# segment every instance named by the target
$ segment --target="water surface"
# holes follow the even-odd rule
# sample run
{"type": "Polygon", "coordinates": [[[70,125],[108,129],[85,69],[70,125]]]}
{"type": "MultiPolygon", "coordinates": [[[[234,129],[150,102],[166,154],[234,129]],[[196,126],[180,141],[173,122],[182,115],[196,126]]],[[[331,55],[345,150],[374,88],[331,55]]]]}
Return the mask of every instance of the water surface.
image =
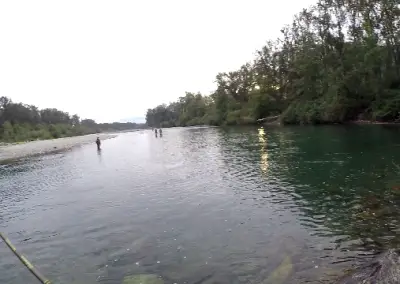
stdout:
{"type": "MultiPolygon", "coordinates": [[[[124,134],[102,143],[102,151],[98,153],[95,145],[86,145],[66,152],[25,160],[12,165],[3,165],[0,169],[0,228],[28,258],[49,278],[58,283],[121,283],[126,275],[157,274],[167,283],[319,283],[323,280],[328,282],[342,274],[344,269],[367,262],[375,253],[399,244],[400,181],[395,163],[400,165],[400,129],[370,126],[338,127],[319,127],[268,128],[263,132],[256,128],[208,128],[164,129],[162,139],[147,131],[124,134]]],[[[5,246],[0,242],[0,283],[38,283],[5,246]]]]}

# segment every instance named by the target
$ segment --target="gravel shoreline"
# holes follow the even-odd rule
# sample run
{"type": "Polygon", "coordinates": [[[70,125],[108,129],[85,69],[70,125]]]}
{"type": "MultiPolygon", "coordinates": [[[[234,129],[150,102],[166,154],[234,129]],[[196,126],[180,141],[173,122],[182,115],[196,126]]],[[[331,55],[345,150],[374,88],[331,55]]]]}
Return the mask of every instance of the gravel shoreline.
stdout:
{"type": "Polygon", "coordinates": [[[56,151],[65,150],[77,146],[89,143],[95,143],[96,137],[100,137],[100,140],[104,140],[116,137],[118,135],[112,134],[89,134],[91,135],[78,136],[55,139],[34,141],[21,144],[16,144],[4,145],[0,146],[0,162],[3,162],[7,160],[13,160],[35,155],[50,153],[56,151]]]}

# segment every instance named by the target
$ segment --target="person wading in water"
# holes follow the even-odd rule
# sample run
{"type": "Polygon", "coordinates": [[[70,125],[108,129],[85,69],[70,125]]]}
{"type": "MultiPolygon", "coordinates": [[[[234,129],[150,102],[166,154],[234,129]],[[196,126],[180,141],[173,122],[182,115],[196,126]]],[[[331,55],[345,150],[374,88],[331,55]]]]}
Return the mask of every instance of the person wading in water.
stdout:
{"type": "Polygon", "coordinates": [[[97,137],[96,142],[98,151],[99,150],[102,150],[100,149],[101,143],[99,137],[97,137]]]}

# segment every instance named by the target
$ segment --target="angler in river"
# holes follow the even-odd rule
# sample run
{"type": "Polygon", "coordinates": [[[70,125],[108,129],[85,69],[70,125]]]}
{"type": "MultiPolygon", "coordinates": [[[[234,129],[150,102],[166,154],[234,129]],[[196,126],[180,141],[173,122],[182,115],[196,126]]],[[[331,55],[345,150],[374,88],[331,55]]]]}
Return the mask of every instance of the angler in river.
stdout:
{"type": "Polygon", "coordinates": [[[97,148],[99,150],[101,150],[100,145],[101,147],[101,142],[98,136],[96,140],[97,148]]]}

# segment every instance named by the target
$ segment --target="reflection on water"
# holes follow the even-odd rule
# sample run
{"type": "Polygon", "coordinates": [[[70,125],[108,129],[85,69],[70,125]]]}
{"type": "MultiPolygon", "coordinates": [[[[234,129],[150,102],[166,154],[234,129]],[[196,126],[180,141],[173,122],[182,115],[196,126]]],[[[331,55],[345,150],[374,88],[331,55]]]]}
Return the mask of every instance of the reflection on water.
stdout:
{"type": "Polygon", "coordinates": [[[97,149],[97,153],[100,164],[102,161],[102,150],[101,149],[97,149]]]}
{"type": "Polygon", "coordinates": [[[265,136],[264,128],[260,128],[258,131],[259,137],[260,147],[261,145],[260,150],[261,155],[260,164],[261,170],[263,174],[267,174],[268,166],[268,155],[266,147],[267,140],[265,136]]]}
{"type": "MultiPolygon", "coordinates": [[[[48,277],[58,283],[122,283],[124,277],[147,274],[160,276],[165,283],[317,283],[332,280],[353,265],[364,263],[379,251],[399,245],[400,190],[394,190],[398,184],[398,173],[392,162],[400,164],[400,153],[397,149],[400,142],[399,130],[379,127],[303,127],[299,128],[212,128],[166,129],[163,139],[157,139],[152,131],[141,133],[128,133],[102,143],[102,152],[95,153],[92,144],[68,152],[35,158],[14,165],[2,165],[0,169],[0,229],[6,233],[23,253],[48,277]]],[[[5,247],[0,246],[0,266],[0,283],[29,283],[34,281],[5,247]]]]}

